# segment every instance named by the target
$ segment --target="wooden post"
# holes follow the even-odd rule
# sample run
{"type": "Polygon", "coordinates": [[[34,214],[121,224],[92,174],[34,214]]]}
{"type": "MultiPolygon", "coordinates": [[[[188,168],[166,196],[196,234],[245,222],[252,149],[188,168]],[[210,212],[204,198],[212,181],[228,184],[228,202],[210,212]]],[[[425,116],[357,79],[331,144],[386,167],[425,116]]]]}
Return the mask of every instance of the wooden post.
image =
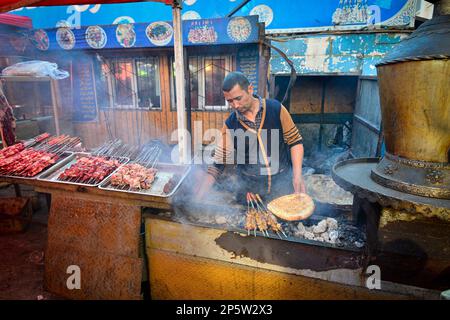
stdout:
{"type": "Polygon", "coordinates": [[[54,116],[55,125],[56,135],[60,135],[59,115],[59,107],[58,100],[59,102],[58,95],[58,86],[56,80],[51,80],[51,88],[52,104],[54,116]]]}
{"type": "Polygon", "coordinates": [[[184,66],[182,30],[181,7],[178,1],[174,1],[173,10],[172,8],[173,17],[174,39],[175,66],[176,92],[177,115],[178,131],[178,140],[180,163],[185,164],[189,160],[188,151],[188,141],[186,120],[185,99],[185,83],[184,66]]]}

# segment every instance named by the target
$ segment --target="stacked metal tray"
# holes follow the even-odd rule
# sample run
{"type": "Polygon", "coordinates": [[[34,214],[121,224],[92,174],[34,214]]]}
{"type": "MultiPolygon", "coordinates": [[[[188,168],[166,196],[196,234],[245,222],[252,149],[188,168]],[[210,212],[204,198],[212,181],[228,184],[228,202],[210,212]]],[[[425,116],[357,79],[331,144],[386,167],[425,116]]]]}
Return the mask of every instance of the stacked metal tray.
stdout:
{"type": "MultiPolygon", "coordinates": [[[[91,153],[76,152],[69,156],[59,163],[53,166],[38,177],[38,180],[48,181],[65,184],[74,185],[87,186],[96,187],[100,185],[107,177],[100,181],[96,183],[90,183],[76,182],[57,180],[61,173],[62,173],[76,163],[77,159],[81,157],[89,157],[93,156],[91,153]]],[[[118,157],[110,156],[109,159],[116,159],[122,164],[112,172],[114,172],[123,165],[129,162],[130,159],[126,157],[118,157]]]]}
{"type": "Polygon", "coordinates": [[[158,163],[156,167],[157,171],[155,178],[152,184],[150,189],[137,189],[123,188],[111,185],[111,177],[119,168],[115,171],[102,182],[99,187],[100,189],[118,192],[152,196],[162,198],[169,198],[173,196],[184,180],[188,174],[190,170],[190,166],[165,163],[158,163]],[[164,192],[164,187],[170,180],[177,175],[179,177],[171,191],[167,193],[164,192]]]}

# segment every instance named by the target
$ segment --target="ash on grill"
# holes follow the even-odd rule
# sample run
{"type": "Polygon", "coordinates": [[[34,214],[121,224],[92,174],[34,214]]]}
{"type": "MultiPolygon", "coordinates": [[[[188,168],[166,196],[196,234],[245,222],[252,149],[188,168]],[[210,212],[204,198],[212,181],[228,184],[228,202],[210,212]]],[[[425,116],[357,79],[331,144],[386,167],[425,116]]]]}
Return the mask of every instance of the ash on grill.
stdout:
{"type": "Polygon", "coordinates": [[[320,221],[316,224],[299,222],[296,226],[291,226],[291,232],[297,237],[301,237],[305,239],[312,240],[334,244],[340,244],[348,246],[354,246],[360,248],[364,246],[365,242],[365,236],[359,229],[348,224],[343,223],[339,224],[337,220],[332,218],[327,218],[320,221]]]}

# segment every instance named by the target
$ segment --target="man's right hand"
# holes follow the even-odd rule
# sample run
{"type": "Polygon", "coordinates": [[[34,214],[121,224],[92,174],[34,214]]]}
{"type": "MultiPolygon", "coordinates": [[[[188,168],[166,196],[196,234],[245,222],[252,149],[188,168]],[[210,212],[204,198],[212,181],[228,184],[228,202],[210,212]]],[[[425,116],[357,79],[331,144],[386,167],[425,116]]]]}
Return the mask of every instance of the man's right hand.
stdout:
{"type": "Polygon", "coordinates": [[[197,184],[199,184],[199,187],[194,197],[194,202],[199,202],[203,200],[207,192],[210,191],[215,182],[215,180],[213,176],[207,173],[202,172],[202,173],[198,175],[197,184]]]}

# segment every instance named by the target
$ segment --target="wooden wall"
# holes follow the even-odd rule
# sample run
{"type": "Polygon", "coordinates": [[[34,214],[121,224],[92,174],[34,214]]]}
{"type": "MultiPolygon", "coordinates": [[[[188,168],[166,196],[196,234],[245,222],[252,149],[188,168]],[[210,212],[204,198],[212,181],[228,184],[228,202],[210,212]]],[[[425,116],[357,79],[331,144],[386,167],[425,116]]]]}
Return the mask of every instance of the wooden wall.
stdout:
{"type": "MultiPolygon", "coordinates": [[[[151,139],[161,139],[164,143],[177,143],[170,140],[171,134],[177,127],[177,121],[176,112],[171,110],[170,88],[169,65],[169,57],[163,54],[160,59],[161,95],[162,110],[109,110],[107,111],[100,109],[99,122],[81,123],[74,123],[74,133],[81,137],[87,147],[90,148],[97,146],[108,140],[108,129],[107,122],[114,137],[119,138],[128,143],[134,144],[138,142],[139,132],[141,136],[141,144],[151,139]]],[[[228,111],[192,111],[191,122],[193,127],[194,121],[203,121],[203,132],[211,128],[221,128],[229,113],[228,111]]]]}
{"type": "Polygon", "coordinates": [[[297,78],[296,82],[292,90],[290,101],[290,112],[294,114],[321,113],[322,99],[324,99],[324,113],[353,113],[355,104],[357,80],[356,77],[340,77],[302,76],[297,78]]]}
{"type": "Polygon", "coordinates": [[[379,95],[379,89],[378,82],[376,77],[364,77],[359,80],[357,99],[355,109],[353,125],[352,144],[352,152],[355,157],[376,157],[380,156],[381,140],[380,134],[381,130],[381,109],[379,95]]]}

